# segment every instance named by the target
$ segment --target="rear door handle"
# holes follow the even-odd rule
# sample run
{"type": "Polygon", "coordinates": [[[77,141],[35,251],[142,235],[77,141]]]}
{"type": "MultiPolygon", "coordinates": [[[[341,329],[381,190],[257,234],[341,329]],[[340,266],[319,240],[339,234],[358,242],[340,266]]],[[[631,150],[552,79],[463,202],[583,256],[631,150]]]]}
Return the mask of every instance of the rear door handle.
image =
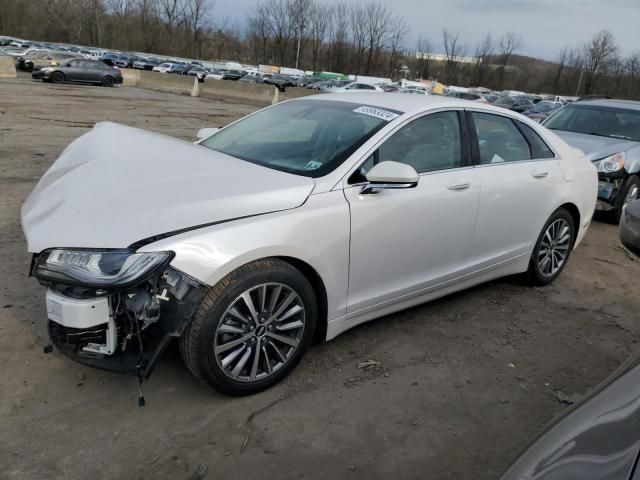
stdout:
{"type": "Polygon", "coordinates": [[[452,190],[463,190],[468,188],[471,186],[471,182],[466,180],[462,180],[457,183],[449,185],[446,186],[447,189],[452,190]]]}
{"type": "Polygon", "coordinates": [[[531,172],[532,177],[537,178],[543,178],[547,177],[549,172],[548,171],[538,170],[533,170],[535,171],[531,172]]]}

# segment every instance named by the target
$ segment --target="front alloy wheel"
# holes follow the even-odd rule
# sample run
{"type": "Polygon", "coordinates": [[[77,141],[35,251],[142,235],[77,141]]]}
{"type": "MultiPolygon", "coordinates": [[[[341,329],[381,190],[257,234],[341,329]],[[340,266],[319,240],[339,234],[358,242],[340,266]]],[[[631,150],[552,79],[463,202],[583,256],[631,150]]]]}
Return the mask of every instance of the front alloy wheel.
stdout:
{"type": "Polygon", "coordinates": [[[228,377],[238,381],[249,382],[266,378],[274,374],[288,362],[299,346],[305,325],[305,308],[300,296],[288,286],[280,283],[265,283],[246,290],[229,306],[217,328],[213,346],[217,364],[228,377]]]}
{"type": "Polygon", "coordinates": [[[180,344],[182,357],[190,371],[203,383],[229,395],[246,395],[258,392],[272,386],[290,373],[299,361],[313,338],[316,323],[317,307],[315,292],[306,277],[289,263],[275,258],[268,258],[244,265],[217,283],[204,298],[192,322],[183,333],[180,344]]]}
{"type": "Polygon", "coordinates": [[[553,281],[561,273],[567,262],[573,246],[575,237],[575,229],[573,219],[568,211],[562,208],[553,213],[545,225],[536,243],[529,263],[528,276],[532,283],[536,285],[544,285],[553,281]]]}

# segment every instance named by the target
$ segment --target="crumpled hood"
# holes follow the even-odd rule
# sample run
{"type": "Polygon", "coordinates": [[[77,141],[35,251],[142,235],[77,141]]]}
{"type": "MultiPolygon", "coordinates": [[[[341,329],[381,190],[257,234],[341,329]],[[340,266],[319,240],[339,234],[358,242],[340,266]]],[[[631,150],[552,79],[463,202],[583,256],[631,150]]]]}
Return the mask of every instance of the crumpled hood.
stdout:
{"type": "Polygon", "coordinates": [[[96,248],[124,248],[145,238],[231,219],[295,208],[304,203],[315,185],[311,178],[294,175],[263,167],[196,145],[167,136],[112,123],[98,123],[93,130],[71,143],[40,180],[22,207],[22,224],[30,253],[54,247],[96,248]]]}
{"type": "Polygon", "coordinates": [[[631,141],[607,137],[559,130],[551,130],[557,135],[570,145],[583,151],[590,161],[595,161],[620,152],[627,151],[632,148],[638,146],[638,142],[631,141]]]}

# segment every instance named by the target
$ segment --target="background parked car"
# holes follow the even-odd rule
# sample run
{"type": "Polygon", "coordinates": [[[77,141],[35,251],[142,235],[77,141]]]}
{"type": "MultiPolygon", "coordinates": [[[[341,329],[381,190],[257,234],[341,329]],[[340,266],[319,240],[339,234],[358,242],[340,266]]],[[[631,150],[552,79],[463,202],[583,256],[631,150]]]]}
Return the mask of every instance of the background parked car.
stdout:
{"type": "Polygon", "coordinates": [[[32,71],[32,78],[55,83],[71,82],[78,83],[84,83],[108,86],[108,87],[122,83],[122,76],[120,71],[116,68],[107,65],[100,61],[84,59],[73,59],[54,66],[50,66],[32,71]]]}
{"type": "Polygon", "coordinates": [[[378,87],[378,86],[365,83],[353,82],[348,84],[341,87],[335,87],[327,91],[331,93],[350,92],[383,92],[382,88],[378,87]]]}
{"type": "Polygon", "coordinates": [[[186,75],[188,71],[188,66],[184,64],[177,64],[173,63],[166,73],[182,75],[186,75]]]}
{"type": "Polygon", "coordinates": [[[551,114],[563,106],[561,102],[542,100],[534,104],[532,108],[527,110],[522,113],[535,121],[541,122],[545,119],[551,114]]]}
{"type": "Polygon", "coordinates": [[[425,90],[421,89],[401,88],[400,89],[394,90],[390,90],[384,89],[384,91],[390,91],[388,92],[396,91],[399,93],[409,94],[428,95],[429,95],[429,92],[425,90]]]}
{"type": "Polygon", "coordinates": [[[142,70],[146,70],[151,71],[156,66],[160,65],[161,61],[156,59],[150,58],[140,58],[133,63],[132,68],[142,70]]]}
{"type": "Polygon", "coordinates": [[[168,73],[171,68],[173,64],[168,62],[164,62],[152,68],[152,71],[162,73],[168,73]]]}
{"type": "Polygon", "coordinates": [[[223,73],[221,70],[217,69],[206,69],[206,73],[205,77],[206,79],[221,80],[223,79],[223,73]]]}
{"type": "Polygon", "coordinates": [[[640,102],[635,101],[599,99],[575,102],[562,108],[548,118],[543,125],[552,130],[569,144],[584,151],[588,159],[594,162],[599,172],[598,199],[597,210],[608,213],[612,220],[619,221],[623,210],[630,202],[638,198],[640,191],[640,102]]]}
{"type": "Polygon", "coordinates": [[[237,70],[224,70],[222,74],[222,79],[227,80],[232,80],[236,81],[243,77],[245,73],[241,71],[237,70]]]}
{"type": "Polygon", "coordinates": [[[279,74],[275,74],[270,77],[263,80],[263,83],[272,85],[276,86],[279,90],[283,91],[287,87],[294,86],[295,84],[292,78],[286,75],[279,74]]]}
{"type": "Polygon", "coordinates": [[[521,113],[534,107],[533,101],[526,97],[516,97],[504,95],[494,100],[493,105],[512,110],[521,113]]]}
{"type": "Polygon", "coordinates": [[[470,93],[464,92],[452,92],[448,94],[445,96],[456,98],[473,101],[477,101],[483,103],[488,103],[486,99],[482,96],[479,94],[470,93]]]}
{"type": "Polygon", "coordinates": [[[207,73],[204,67],[197,65],[192,64],[187,67],[191,67],[189,69],[186,73],[188,75],[195,76],[197,77],[199,81],[204,81],[204,77],[205,78],[207,73]]]}

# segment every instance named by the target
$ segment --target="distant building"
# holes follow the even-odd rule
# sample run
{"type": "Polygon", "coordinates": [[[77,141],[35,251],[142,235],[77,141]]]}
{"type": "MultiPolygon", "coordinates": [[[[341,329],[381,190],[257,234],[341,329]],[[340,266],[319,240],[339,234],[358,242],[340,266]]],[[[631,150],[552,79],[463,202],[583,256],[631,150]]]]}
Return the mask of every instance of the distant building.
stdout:
{"type": "MultiPolygon", "coordinates": [[[[430,59],[436,61],[447,61],[447,57],[445,54],[429,52],[419,52],[405,52],[405,56],[409,57],[413,57],[417,59],[430,59]]],[[[454,56],[453,60],[459,63],[476,63],[476,57],[466,56],[454,56]]]]}

